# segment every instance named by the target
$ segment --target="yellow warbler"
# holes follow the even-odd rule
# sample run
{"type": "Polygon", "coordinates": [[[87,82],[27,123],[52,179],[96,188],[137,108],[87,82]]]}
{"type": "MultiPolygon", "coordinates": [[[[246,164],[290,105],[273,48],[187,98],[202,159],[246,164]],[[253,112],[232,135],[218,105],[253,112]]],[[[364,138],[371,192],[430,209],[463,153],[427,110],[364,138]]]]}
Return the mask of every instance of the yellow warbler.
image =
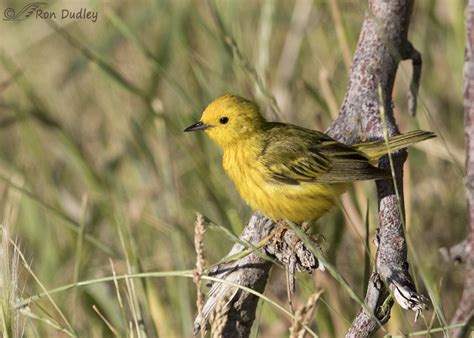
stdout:
{"type": "MultiPolygon", "coordinates": [[[[203,130],[214,141],[223,148],[223,165],[226,172],[233,181],[242,198],[254,209],[259,211],[276,221],[285,219],[297,223],[318,219],[336,204],[336,198],[348,189],[350,181],[390,178],[390,172],[373,166],[373,162],[388,152],[387,146],[383,140],[351,145],[345,145],[320,132],[289,124],[268,122],[262,117],[256,104],[244,98],[233,95],[226,95],[218,98],[209,104],[203,113],[200,121],[185,129],[185,132],[203,130]]],[[[390,151],[394,151],[435,136],[432,132],[414,131],[406,134],[389,138],[390,151]]]]}

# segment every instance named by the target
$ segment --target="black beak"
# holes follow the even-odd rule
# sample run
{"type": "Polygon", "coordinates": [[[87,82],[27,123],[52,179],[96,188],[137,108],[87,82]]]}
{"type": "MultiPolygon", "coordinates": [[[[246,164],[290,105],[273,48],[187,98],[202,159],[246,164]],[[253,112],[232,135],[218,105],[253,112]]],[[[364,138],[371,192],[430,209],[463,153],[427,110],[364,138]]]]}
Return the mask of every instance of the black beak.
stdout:
{"type": "Polygon", "coordinates": [[[188,132],[193,131],[204,130],[213,127],[213,126],[205,124],[201,121],[198,122],[190,126],[185,129],[184,128],[184,132],[188,132]]]}

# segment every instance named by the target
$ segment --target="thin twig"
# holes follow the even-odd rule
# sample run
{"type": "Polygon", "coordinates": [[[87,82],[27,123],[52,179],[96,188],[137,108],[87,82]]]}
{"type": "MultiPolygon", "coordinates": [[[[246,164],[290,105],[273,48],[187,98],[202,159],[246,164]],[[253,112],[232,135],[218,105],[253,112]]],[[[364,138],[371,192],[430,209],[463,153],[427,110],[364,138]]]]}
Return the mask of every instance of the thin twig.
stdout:
{"type": "Polygon", "coordinates": [[[421,74],[422,68],[422,59],[421,55],[417,49],[407,40],[403,49],[402,50],[402,56],[403,60],[412,60],[412,75],[408,93],[408,111],[411,116],[415,116],[417,107],[417,100],[420,83],[421,74]]]}
{"type": "Polygon", "coordinates": [[[471,246],[469,241],[466,239],[454,245],[449,248],[444,247],[439,249],[440,252],[444,260],[448,263],[465,263],[469,256],[471,251],[471,246]]]}

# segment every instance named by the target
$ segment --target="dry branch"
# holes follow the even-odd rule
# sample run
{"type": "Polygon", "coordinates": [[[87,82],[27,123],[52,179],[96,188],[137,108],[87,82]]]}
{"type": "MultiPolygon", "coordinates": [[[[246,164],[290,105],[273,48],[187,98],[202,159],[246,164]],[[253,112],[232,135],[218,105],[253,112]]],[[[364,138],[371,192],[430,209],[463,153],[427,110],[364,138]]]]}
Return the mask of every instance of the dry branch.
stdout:
{"type": "MultiPolygon", "coordinates": [[[[203,309],[203,315],[207,320],[211,317],[214,310],[218,308],[220,313],[212,319],[219,322],[219,336],[228,337],[248,337],[252,324],[255,318],[255,312],[258,301],[258,297],[254,295],[226,284],[220,283],[213,283],[211,288],[208,294],[208,298],[203,309]],[[225,305],[221,302],[225,298],[225,305]]],[[[254,254],[250,254],[238,260],[218,266],[208,274],[227,281],[251,288],[259,292],[263,292],[272,263],[254,254]]],[[[250,220],[240,236],[240,240],[255,245],[270,234],[275,225],[270,219],[266,218],[260,213],[256,213],[250,220]]],[[[233,246],[227,257],[232,256],[246,249],[246,247],[238,243],[233,246]]],[[[201,323],[204,322],[198,315],[194,323],[194,335],[201,330],[201,323]]],[[[214,327],[216,323],[209,325],[214,327]]]]}
{"type": "MultiPolygon", "coordinates": [[[[382,0],[368,0],[368,7],[350,73],[346,95],[337,118],[328,130],[329,135],[344,143],[351,144],[363,139],[382,139],[384,127],[380,112],[381,101],[386,120],[386,130],[389,136],[399,133],[393,116],[392,91],[399,62],[405,59],[412,59],[414,68],[410,95],[416,95],[421,71],[421,56],[406,38],[413,4],[413,0],[386,1],[382,0]]],[[[404,235],[403,184],[403,164],[407,156],[405,150],[392,154],[393,166],[397,188],[395,189],[392,179],[377,181],[380,227],[377,238],[378,249],[375,266],[368,285],[365,301],[372,314],[362,308],[354,320],[347,336],[363,337],[372,335],[378,328],[378,322],[384,324],[389,318],[392,301],[388,298],[390,294],[385,285],[392,291],[398,303],[404,308],[420,312],[424,307],[425,298],[417,294],[408,270],[406,241],[404,235]]],[[[215,283],[211,289],[204,310],[204,316],[209,315],[222,297],[226,299],[225,315],[219,317],[224,327],[222,334],[226,337],[248,337],[254,317],[258,298],[240,290],[232,290],[223,284],[215,283]]],[[[263,292],[272,263],[256,255],[251,254],[226,266],[219,266],[215,272],[219,277],[263,292]]],[[[270,234],[275,224],[256,212],[244,230],[240,238],[255,245],[270,234]]],[[[235,244],[229,256],[244,249],[243,245],[235,244]]],[[[380,166],[390,168],[388,156],[380,161],[380,166]]],[[[417,101],[411,99],[412,110],[417,101]]],[[[272,252],[277,258],[279,253],[272,252]]]]}
{"type": "MultiPolygon", "coordinates": [[[[384,127],[380,112],[382,108],[386,117],[386,126],[389,136],[399,134],[393,112],[392,91],[399,62],[404,59],[412,59],[414,64],[412,87],[412,94],[417,92],[418,78],[421,73],[421,57],[407,39],[408,26],[413,5],[413,0],[395,1],[371,0],[365,18],[351,69],[349,83],[344,101],[337,119],[327,131],[330,135],[347,143],[353,143],[363,139],[382,139],[384,127]],[[381,99],[379,93],[381,87],[381,99]]],[[[390,313],[391,303],[386,301],[388,294],[385,285],[392,291],[397,301],[403,308],[413,310],[419,313],[425,306],[425,298],[417,294],[408,269],[406,241],[404,235],[403,178],[403,164],[407,156],[405,150],[392,155],[396,185],[396,189],[391,180],[381,180],[376,182],[377,188],[380,226],[376,240],[378,247],[375,266],[367,290],[365,301],[382,325],[388,321],[390,313]]],[[[378,328],[378,322],[362,308],[352,324],[347,336],[354,337],[371,336],[378,328]]],[[[390,168],[388,157],[383,157],[379,163],[380,167],[390,168]]]]}
{"type": "Polygon", "coordinates": [[[466,9],[466,28],[467,34],[465,52],[464,75],[464,103],[465,125],[466,178],[466,195],[468,211],[468,237],[464,245],[466,257],[466,275],[462,297],[452,321],[452,324],[467,322],[465,326],[451,330],[451,337],[460,337],[467,336],[467,329],[473,320],[474,298],[474,203],[474,50],[474,0],[469,0],[466,9]]]}
{"type": "Polygon", "coordinates": [[[469,256],[471,249],[471,244],[468,239],[464,239],[464,240],[456,244],[449,248],[440,248],[440,252],[442,257],[446,263],[465,263],[469,256]]]}

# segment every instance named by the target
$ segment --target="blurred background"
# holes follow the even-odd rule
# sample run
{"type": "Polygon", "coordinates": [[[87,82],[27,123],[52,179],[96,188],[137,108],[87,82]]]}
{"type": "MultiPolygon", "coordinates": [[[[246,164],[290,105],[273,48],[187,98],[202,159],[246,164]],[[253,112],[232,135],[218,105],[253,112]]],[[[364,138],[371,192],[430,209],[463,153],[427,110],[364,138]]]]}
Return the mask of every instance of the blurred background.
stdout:
{"type": "MultiPolygon", "coordinates": [[[[214,12],[205,1],[133,1],[51,1],[39,7],[44,11],[58,13],[53,22],[32,15],[22,21],[0,21],[0,208],[3,233],[1,287],[4,329],[31,337],[108,336],[190,337],[196,309],[196,286],[179,271],[194,269],[196,257],[193,241],[196,212],[202,213],[215,224],[205,232],[204,246],[207,263],[212,265],[225,255],[234,243],[221,229],[239,234],[253,212],[243,203],[221,167],[221,151],[201,133],[183,134],[182,129],[198,120],[207,103],[220,94],[233,93],[257,100],[267,113],[267,117],[325,131],[335,116],[344,96],[351,61],[367,5],[365,1],[320,0],[219,1],[214,12]],[[74,287],[43,297],[20,311],[7,306],[47,290],[107,276],[151,271],[155,272],[178,271],[169,277],[147,278],[74,287]],[[82,10],[98,13],[97,19],[61,19],[61,9],[82,10]],[[18,257],[7,238],[16,242],[24,257],[18,257]]],[[[411,72],[411,62],[401,63],[394,91],[395,114],[401,131],[420,129],[435,131],[439,137],[412,148],[405,169],[405,190],[410,267],[419,290],[433,301],[434,307],[414,324],[414,314],[393,306],[391,320],[378,335],[426,334],[425,329],[447,326],[461,294],[464,268],[444,262],[438,248],[450,246],[465,238],[467,221],[464,195],[463,108],[464,1],[416,1],[408,36],[424,57],[418,112],[414,118],[407,113],[407,94],[411,72]]],[[[361,298],[365,293],[366,260],[374,261],[375,249],[372,243],[377,225],[375,184],[369,182],[357,184],[342,200],[341,206],[319,222],[315,231],[326,237],[328,258],[361,298]]],[[[360,307],[328,273],[317,272],[313,276],[299,275],[294,305],[300,307],[315,290],[324,289],[311,327],[323,337],[342,337],[360,307]]],[[[262,337],[287,337],[291,319],[267,302],[260,302],[252,335],[262,337]]],[[[265,293],[272,301],[287,305],[285,274],[278,266],[273,270],[265,293]]],[[[26,3],[18,1],[2,1],[0,13],[11,7],[18,12],[26,3]]]]}

